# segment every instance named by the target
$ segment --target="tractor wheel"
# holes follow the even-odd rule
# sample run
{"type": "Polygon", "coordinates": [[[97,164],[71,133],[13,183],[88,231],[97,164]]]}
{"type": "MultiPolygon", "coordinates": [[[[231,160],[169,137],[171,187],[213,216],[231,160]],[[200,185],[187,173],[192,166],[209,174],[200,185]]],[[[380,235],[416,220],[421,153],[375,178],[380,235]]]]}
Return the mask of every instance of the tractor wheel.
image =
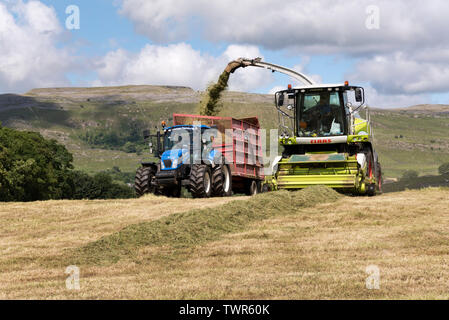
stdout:
{"type": "Polygon", "coordinates": [[[191,169],[190,177],[190,181],[189,188],[191,193],[194,198],[207,198],[211,196],[212,190],[212,175],[210,167],[206,165],[200,164],[202,165],[193,165],[191,169]]]}
{"type": "Polygon", "coordinates": [[[232,196],[232,178],[230,169],[228,165],[222,165],[215,168],[212,173],[212,191],[213,195],[218,197],[225,196],[232,196]]]}
{"type": "Polygon", "coordinates": [[[247,188],[246,189],[246,195],[253,196],[259,193],[259,191],[257,183],[255,180],[251,180],[248,184],[247,188]]]}
{"type": "Polygon", "coordinates": [[[155,192],[155,188],[151,185],[151,181],[153,180],[155,176],[155,172],[153,168],[149,167],[142,167],[138,169],[136,173],[134,186],[136,194],[140,197],[147,193],[153,193],[155,192]]]}

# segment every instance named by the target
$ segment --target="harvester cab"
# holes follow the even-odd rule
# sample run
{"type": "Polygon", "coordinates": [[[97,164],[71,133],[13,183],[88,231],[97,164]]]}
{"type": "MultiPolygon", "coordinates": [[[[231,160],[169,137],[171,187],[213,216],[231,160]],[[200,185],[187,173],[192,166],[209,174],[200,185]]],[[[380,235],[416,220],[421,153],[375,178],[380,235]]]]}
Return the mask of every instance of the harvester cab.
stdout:
{"type": "Polygon", "coordinates": [[[276,93],[275,98],[279,119],[280,144],[284,149],[282,155],[274,167],[275,171],[273,178],[273,182],[278,189],[299,189],[312,185],[326,185],[335,189],[356,194],[365,194],[372,195],[381,191],[382,183],[382,176],[377,154],[373,147],[373,133],[370,121],[369,111],[365,104],[364,88],[356,86],[351,86],[347,81],[343,84],[327,85],[310,85],[283,90],[276,93]],[[365,118],[360,115],[363,111],[365,118]]]}

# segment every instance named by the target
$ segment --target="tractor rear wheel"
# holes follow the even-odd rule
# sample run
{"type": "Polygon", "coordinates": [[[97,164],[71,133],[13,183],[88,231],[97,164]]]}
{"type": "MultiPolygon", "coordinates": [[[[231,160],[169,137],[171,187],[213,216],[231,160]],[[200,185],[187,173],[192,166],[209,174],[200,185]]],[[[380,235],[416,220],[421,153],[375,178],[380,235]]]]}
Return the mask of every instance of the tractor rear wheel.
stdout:
{"type": "Polygon", "coordinates": [[[155,176],[155,171],[153,168],[149,167],[142,167],[138,169],[136,173],[134,186],[136,194],[140,197],[147,193],[153,193],[155,192],[155,188],[153,187],[151,183],[155,176]]]}
{"type": "Polygon", "coordinates": [[[218,197],[225,196],[232,196],[232,178],[230,169],[228,165],[220,165],[213,169],[212,176],[212,191],[213,195],[218,197]]]}
{"type": "Polygon", "coordinates": [[[211,196],[212,190],[212,175],[210,167],[206,165],[202,164],[200,165],[193,165],[191,169],[190,178],[189,188],[191,193],[194,198],[207,198],[211,196]]]}

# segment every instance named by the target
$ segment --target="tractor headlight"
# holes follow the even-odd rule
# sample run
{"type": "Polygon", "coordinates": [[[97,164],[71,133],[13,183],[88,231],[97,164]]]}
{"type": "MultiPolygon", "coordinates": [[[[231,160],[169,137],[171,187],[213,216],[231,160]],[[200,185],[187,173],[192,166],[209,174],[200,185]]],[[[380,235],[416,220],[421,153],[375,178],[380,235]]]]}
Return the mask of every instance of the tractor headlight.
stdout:
{"type": "Polygon", "coordinates": [[[176,168],[178,165],[178,159],[174,159],[172,163],[172,168],[176,168]]]}

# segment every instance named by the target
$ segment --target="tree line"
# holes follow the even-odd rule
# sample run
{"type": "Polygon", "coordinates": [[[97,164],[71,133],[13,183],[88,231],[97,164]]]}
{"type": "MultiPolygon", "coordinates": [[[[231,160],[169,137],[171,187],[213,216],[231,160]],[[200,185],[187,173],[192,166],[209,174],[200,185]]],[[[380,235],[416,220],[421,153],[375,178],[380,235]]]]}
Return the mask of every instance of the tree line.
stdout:
{"type": "Polygon", "coordinates": [[[100,173],[92,176],[80,171],[74,170],[73,163],[73,155],[62,145],[55,140],[45,139],[40,133],[34,132],[19,131],[0,126],[0,201],[31,201],[57,199],[109,199],[134,197],[133,189],[125,185],[114,182],[110,174],[100,173]]]}

